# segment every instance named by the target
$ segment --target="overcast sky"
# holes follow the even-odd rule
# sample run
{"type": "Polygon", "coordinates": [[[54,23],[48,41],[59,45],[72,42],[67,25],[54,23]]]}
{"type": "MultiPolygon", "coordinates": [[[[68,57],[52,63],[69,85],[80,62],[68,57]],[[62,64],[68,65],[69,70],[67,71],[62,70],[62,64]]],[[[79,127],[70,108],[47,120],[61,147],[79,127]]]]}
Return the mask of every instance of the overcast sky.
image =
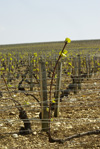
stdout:
{"type": "Polygon", "coordinates": [[[38,42],[57,41],[61,41],[65,40],[66,37],[68,37],[72,40],[96,39],[100,39],[100,0],[0,0],[0,44],[4,44],[25,43],[38,42]]]}

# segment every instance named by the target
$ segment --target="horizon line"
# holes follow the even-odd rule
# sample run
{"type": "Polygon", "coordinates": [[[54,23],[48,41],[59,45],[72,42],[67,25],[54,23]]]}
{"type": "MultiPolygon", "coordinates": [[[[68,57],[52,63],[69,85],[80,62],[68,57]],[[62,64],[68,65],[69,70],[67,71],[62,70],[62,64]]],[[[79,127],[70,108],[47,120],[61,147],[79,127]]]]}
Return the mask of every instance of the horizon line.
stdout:
{"type": "MultiPolygon", "coordinates": [[[[23,43],[19,43],[5,44],[0,44],[0,46],[6,46],[19,45],[24,45],[27,44],[25,45],[30,44],[40,44],[53,43],[58,43],[59,42],[60,43],[65,41],[45,41],[43,42],[29,42],[23,43]]],[[[81,39],[79,40],[71,40],[72,42],[83,41],[93,41],[100,40],[100,39],[81,39]]]]}

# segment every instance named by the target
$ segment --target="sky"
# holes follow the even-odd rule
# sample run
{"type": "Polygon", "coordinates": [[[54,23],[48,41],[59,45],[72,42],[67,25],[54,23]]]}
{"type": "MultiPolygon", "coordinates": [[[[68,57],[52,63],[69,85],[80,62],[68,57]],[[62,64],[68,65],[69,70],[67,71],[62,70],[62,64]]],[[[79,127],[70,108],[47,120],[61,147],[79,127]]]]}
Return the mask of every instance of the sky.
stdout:
{"type": "Polygon", "coordinates": [[[27,43],[45,42],[58,41],[64,41],[66,37],[70,38],[72,40],[81,40],[96,39],[100,39],[100,0],[0,0],[0,45],[6,44],[27,43]]]}

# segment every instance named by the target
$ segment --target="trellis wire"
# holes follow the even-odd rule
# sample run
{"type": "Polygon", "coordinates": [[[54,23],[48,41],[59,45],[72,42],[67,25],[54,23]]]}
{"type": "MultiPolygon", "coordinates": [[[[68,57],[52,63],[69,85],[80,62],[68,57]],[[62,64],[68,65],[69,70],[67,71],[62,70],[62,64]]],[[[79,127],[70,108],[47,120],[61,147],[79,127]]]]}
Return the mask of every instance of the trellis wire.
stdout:
{"type": "MultiPolygon", "coordinates": [[[[100,123],[100,120],[95,122],[85,122],[85,124],[90,124],[90,123],[100,123]]],[[[31,121],[40,121],[41,122],[40,119],[37,119],[37,120],[33,118],[30,119],[27,119],[31,121]]],[[[29,107],[30,105],[27,106],[26,105],[22,105],[22,107],[29,107]]],[[[21,120],[15,120],[15,123],[21,121],[21,120]]],[[[99,89],[97,89],[95,90],[96,94],[99,89]]],[[[55,123],[54,121],[52,122],[51,121],[47,123],[55,123]]],[[[60,119],[60,120],[58,119],[59,122],[61,120],[61,121],[64,120],[64,119],[60,119]]],[[[62,105],[58,107],[66,107],[62,105]]],[[[42,119],[42,120],[49,120],[49,119],[42,119]]],[[[14,106],[14,108],[18,107],[18,106],[14,106]]],[[[96,103],[96,102],[92,102],[92,105],[93,103],[96,103]]],[[[89,107],[91,107],[91,105],[88,105],[89,107]]],[[[70,123],[70,122],[66,122],[66,125],[67,123],[70,123]]],[[[91,78],[88,78],[89,81],[91,78]]],[[[76,119],[73,119],[73,121],[76,120],[76,119]]],[[[36,92],[36,91],[32,91],[32,92],[36,92]]],[[[11,109],[12,106],[9,107],[11,109]]],[[[94,73],[94,75],[97,73],[94,73]]],[[[39,79],[39,81],[42,81],[39,79]]],[[[85,90],[82,90],[82,91],[85,91],[85,90]]],[[[67,99],[66,101],[68,103],[67,99]]],[[[65,119],[67,121],[68,119],[65,119]]],[[[76,121],[75,124],[77,124],[76,121]]],[[[44,128],[44,129],[47,129],[47,128],[44,128]]],[[[70,106],[68,105],[69,108],[70,106]]],[[[77,67],[75,67],[76,69],[77,67]]],[[[43,71],[42,73],[44,73],[43,71]]],[[[90,74],[92,74],[91,72],[90,74]]],[[[38,90],[37,92],[39,92],[38,90]]],[[[5,93],[7,93],[6,91],[5,93]]],[[[16,98],[14,98],[15,100],[16,98]]],[[[95,104],[94,106],[96,106],[95,104]]],[[[6,107],[8,107],[7,105],[6,107]]],[[[75,106],[73,106],[74,108],[75,106]]],[[[26,118],[25,120],[27,120],[26,118]]],[[[95,79],[95,78],[92,78],[95,79]]],[[[50,80],[50,79],[47,79],[50,80]]],[[[99,84],[98,87],[99,87],[99,84]]],[[[94,90],[94,89],[91,89],[94,90]]],[[[29,92],[29,91],[26,91],[29,92]]],[[[90,100],[89,103],[90,103],[90,100]]],[[[79,108],[79,105],[78,105],[79,108]]],[[[45,106],[42,106],[45,107],[45,106]]],[[[96,119],[93,119],[96,120],[96,119]]],[[[7,123],[7,122],[4,122],[7,123]]],[[[44,91],[45,92],[45,90],[44,91]]],[[[54,91],[55,92],[55,90],[54,91]]],[[[48,92],[49,93],[49,91],[48,92]]],[[[76,103],[76,101],[75,102],[76,103]]],[[[83,107],[83,106],[81,105],[83,107]]],[[[3,120],[5,120],[3,119],[3,120]]],[[[77,120],[79,120],[77,119],[77,120]]],[[[71,122],[71,123],[73,123],[71,122]]],[[[98,74],[99,75],[99,74],[98,74]]],[[[28,78],[29,79],[29,78],[28,78]]],[[[56,79],[55,79],[56,80],[56,79]]],[[[89,93],[88,93],[89,94],[89,93]]],[[[40,102],[41,103],[41,102],[40,102]]],[[[69,103],[70,103],[70,102],[69,103]]],[[[98,102],[97,102],[98,103],[98,102]]],[[[32,105],[32,104],[31,104],[32,105]]],[[[87,106],[87,105],[86,105],[87,106]]],[[[99,105],[98,105],[99,106],[99,105]]],[[[36,106],[37,107],[37,106],[36,106]]],[[[72,107],[72,106],[71,106],[72,107]]],[[[10,119],[11,120],[11,119],[10,119]]],[[[71,120],[71,119],[70,119],[71,120]]],[[[44,122],[43,122],[44,123],[44,122]]],[[[57,122],[56,122],[57,123],[57,122]]],[[[79,124],[78,124],[79,125],[79,124]]]]}

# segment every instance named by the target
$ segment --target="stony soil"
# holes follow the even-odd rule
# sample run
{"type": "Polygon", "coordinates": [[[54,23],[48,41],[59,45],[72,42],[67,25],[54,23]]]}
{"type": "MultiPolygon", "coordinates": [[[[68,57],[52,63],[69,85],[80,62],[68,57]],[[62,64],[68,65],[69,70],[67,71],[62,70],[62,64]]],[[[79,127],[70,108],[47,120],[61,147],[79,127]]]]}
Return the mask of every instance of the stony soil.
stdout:
{"type": "MultiPolygon", "coordinates": [[[[33,134],[23,136],[21,135],[17,135],[16,132],[18,132],[21,126],[23,126],[23,122],[19,119],[18,112],[18,111],[15,107],[13,102],[9,99],[8,100],[9,94],[4,92],[3,97],[0,98],[0,131],[0,148],[3,149],[40,149],[40,148],[44,149],[48,148],[49,149],[67,149],[65,148],[72,149],[88,149],[86,148],[95,149],[99,149],[100,147],[100,134],[96,135],[88,135],[81,137],[72,139],[69,141],[64,142],[63,144],[56,143],[49,143],[48,137],[46,133],[41,131],[41,121],[39,118],[40,106],[31,96],[27,96],[23,93],[12,93],[13,97],[23,105],[27,113],[31,123],[33,134]],[[12,133],[13,134],[8,134],[8,133],[12,133]],[[25,103],[28,102],[28,104],[25,103]]],[[[86,78],[82,83],[82,89],[77,91],[79,92],[76,95],[71,92],[67,99],[65,96],[60,104],[60,110],[59,117],[57,118],[53,118],[53,123],[52,121],[50,125],[51,127],[51,136],[54,138],[64,139],[68,137],[69,136],[80,133],[89,131],[98,130],[100,129],[100,75],[99,72],[96,76],[92,76],[92,78],[88,80],[86,78]]],[[[39,98],[39,96],[36,97],[39,98]]],[[[63,86],[64,87],[65,83],[63,86]]]]}

